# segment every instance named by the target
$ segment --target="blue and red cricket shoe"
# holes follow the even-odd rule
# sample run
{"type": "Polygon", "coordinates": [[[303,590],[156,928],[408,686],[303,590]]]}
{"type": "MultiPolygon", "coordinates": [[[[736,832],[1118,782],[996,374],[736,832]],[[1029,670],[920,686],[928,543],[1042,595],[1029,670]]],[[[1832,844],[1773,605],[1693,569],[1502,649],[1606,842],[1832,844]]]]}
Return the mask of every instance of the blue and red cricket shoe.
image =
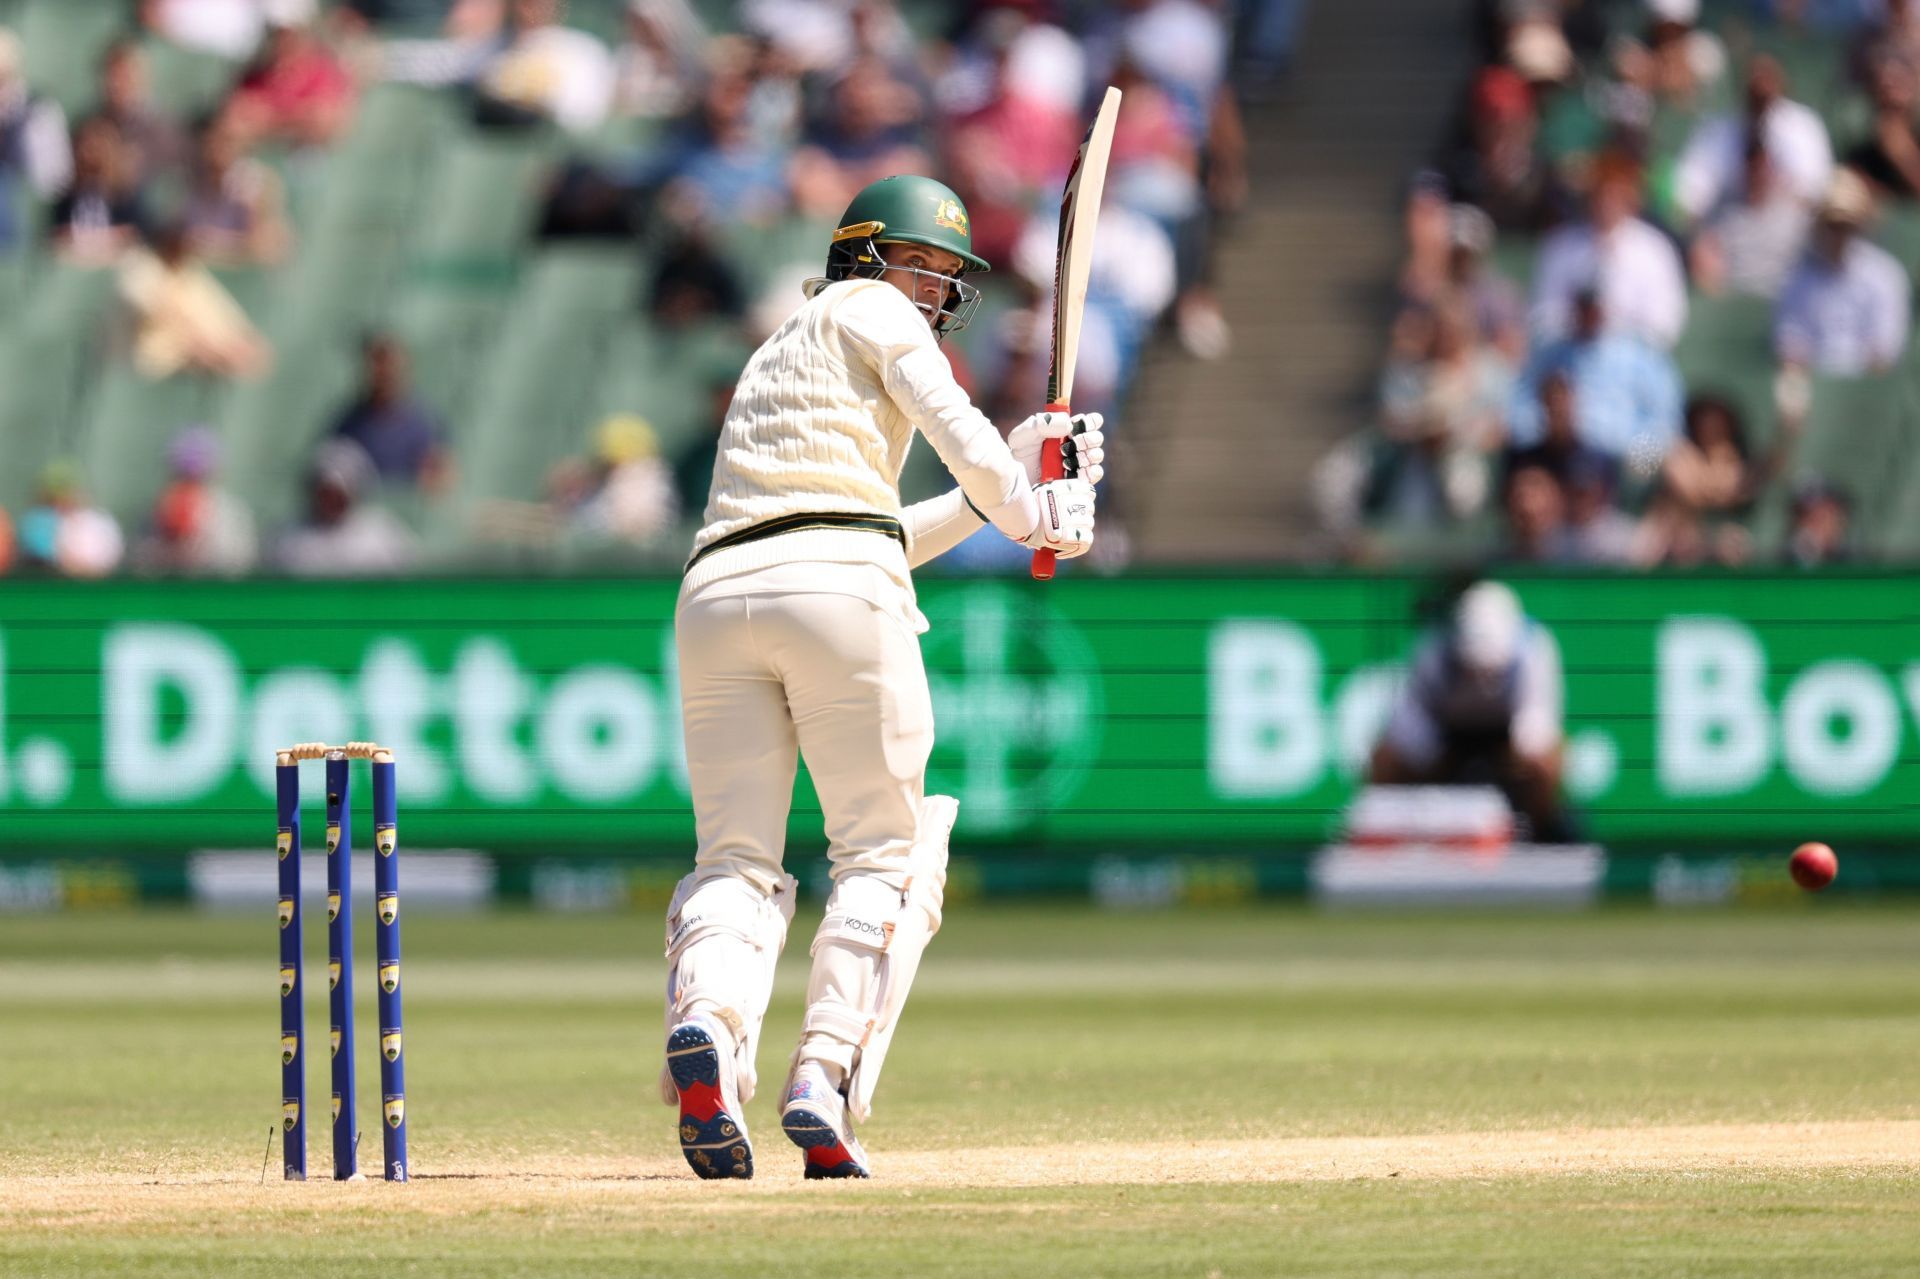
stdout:
{"type": "Polygon", "coordinates": [[[831,1085],[824,1070],[813,1062],[803,1062],[795,1071],[787,1090],[782,1109],[782,1126],[788,1138],[804,1151],[804,1176],[809,1179],[869,1178],[868,1159],[854,1134],[846,1113],[846,1102],[842,1093],[831,1085]]]}
{"type": "Polygon", "coordinates": [[[666,1050],[668,1068],[679,1098],[679,1136],[684,1157],[695,1173],[703,1179],[750,1178],[753,1174],[752,1151],[736,1086],[730,1041],[725,1032],[704,1018],[695,1017],[678,1025],[669,1033],[666,1050]]]}

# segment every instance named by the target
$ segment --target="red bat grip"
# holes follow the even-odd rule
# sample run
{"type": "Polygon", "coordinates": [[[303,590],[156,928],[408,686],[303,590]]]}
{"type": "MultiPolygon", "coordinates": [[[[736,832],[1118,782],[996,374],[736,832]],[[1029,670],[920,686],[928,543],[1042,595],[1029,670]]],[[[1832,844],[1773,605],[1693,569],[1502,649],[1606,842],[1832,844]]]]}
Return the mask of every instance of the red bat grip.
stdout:
{"type": "MultiPolygon", "coordinates": [[[[1041,457],[1041,477],[1043,482],[1065,478],[1063,440],[1049,439],[1043,442],[1041,457]]],[[[1032,579],[1042,581],[1050,580],[1055,575],[1056,553],[1050,549],[1041,549],[1034,552],[1031,569],[1032,579]]],[[[1044,412],[1070,413],[1070,408],[1066,402],[1046,404],[1044,412]]]]}

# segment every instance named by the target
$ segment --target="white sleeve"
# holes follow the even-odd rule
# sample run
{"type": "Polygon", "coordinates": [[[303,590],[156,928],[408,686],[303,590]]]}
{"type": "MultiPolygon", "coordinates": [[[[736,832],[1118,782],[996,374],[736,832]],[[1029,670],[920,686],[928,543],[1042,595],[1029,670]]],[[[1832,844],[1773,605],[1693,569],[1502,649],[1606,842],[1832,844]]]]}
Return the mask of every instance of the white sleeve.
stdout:
{"type": "Polygon", "coordinates": [[[1438,678],[1437,667],[1440,655],[1436,645],[1429,641],[1423,643],[1408,671],[1383,733],[1384,740],[1402,759],[1415,768],[1423,770],[1432,768],[1440,757],[1442,746],[1440,729],[1425,702],[1425,688],[1438,678]]]}
{"type": "Polygon", "coordinates": [[[1677,343],[1686,326],[1688,303],[1684,270],[1678,251],[1664,235],[1649,227],[1649,275],[1648,286],[1650,310],[1649,318],[1655,344],[1668,351],[1677,343]]]}
{"type": "Polygon", "coordinates": [[[871,367],[900,411],[924,434],[968,498],[1008,537],[1023,540],[1038,524],[1039,511],[1023,470],[992,423],[973,406],[956,380],[925,319],[903,294],[881,282],[847,288],[831,310],[829,323],[837,324],[849,354],[871,367]]]}
{"type": "Polygon", "coordinates": [[[916,568],[942,555],[985,526],[983,518],[967,505],[964,492],[958,488],[905,508],[901,514],[907,535],[909,567],[916,568]]]}
{"type": "Polygon", "coordinates": [[[1695,130],[1684,146],[1674,167],[1673,185],[1676,204],[1689,220],[1697,219],[1711,211],[1724,186],[1725,150],[1729,143],[1727,121],[1717,118],[1705,122],[1695,130]]]}
{"type": "Polygon", "coordinates": [[[1536,623],[1529,626],[1529,640],[1522,654],[1519,697],[1510,728],[1510,738],[1514,751],[1521,756],[1535,758],[1548,754],[1559,746],[1563,733],[1563,696],[1561,663],[1557,642],[1545,628],[1536,623]]]}

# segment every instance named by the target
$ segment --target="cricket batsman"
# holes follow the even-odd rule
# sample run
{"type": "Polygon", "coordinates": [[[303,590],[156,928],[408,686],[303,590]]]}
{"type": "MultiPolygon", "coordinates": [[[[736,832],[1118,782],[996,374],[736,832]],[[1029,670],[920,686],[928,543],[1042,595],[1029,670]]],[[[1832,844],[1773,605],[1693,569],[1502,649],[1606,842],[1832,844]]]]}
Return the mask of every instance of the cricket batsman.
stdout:
{"type": "Polygon", "coordinates": [[[825,277],[807,282],[808,300],[748,360],[722,428],[708,504],[677,603],[675,619],[687,764],[698,842],[695,870],[678,883],[668,910],[665,1099],[679,1108],[679,1138],[686,1161],[701,1178],[750,1178],[754,1163],[742,1106],[755,1092],[757,1043],[797,889],[781,862],[798,757],[804,756],[823,809],[833,885],[813,947],[806,1011],[781,1102],[782,1129],[803,1152],[806,1178],[868,1177],[870,1164],[851,1127],[865,1117],[923,950],[939,925],[955,799],[923,794],[934,720],[918,638],[928,627],[916,604],[911,572],[990,523],[1011,540],[1073,558],[1090,549],[1104,452],[1099,415],[1035,414],[1003,437],[957,385],[939,342],[968,323],[980,294],[964,277],[990,269],[972,250],[967,210],[951,189],[926,177],[896,176],[873,183],[854,197],[828,247],[825,277]],[[903,508],[897,482],[916,430],[926,437],[959,485],[931,500],[903,508]],[[1044,440],[1065,439],[1070,477],[1042,483],[1040,459],[1044,440]]]}

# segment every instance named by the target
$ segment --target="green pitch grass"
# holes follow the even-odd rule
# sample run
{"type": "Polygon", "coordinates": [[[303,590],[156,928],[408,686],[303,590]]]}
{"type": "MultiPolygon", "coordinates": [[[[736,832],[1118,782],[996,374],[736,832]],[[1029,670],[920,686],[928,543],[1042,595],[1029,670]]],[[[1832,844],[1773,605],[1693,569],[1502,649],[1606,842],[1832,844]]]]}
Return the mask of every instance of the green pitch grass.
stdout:
{"type": "MultiPolygon", "coordinates": [[[[796,1024],[809,919],[796,926],[761,1056],[763,1092],[749,1109],[761,1177],[746,1185],[692,1182],[658,1099],[660,925],[653,916],[409,916],[405,921],[412,1186],[331,1184],[325,1054],[310,1054],[310,1183],[259,1179],[279,1094],[273,920],[164,912],[0,918],[0,1276],[30,1275],[1021,1276],[1892,1276],[1920,1271],[1920,919],[1913,908],[1819,903],[1749,913],[1612,912],[1568,917],[1321,916],[1290,908],[1109,915],[1082,909],[956,907],[930,954],[865,1135],[878,1176],[867,1184],[804,1184],[772,1112],[796,1024]]],[[[359,1012],[363,1167],[380,1166],[371,986],[359,1012]]],[[[324,1045],[325,1004],[311,999],[308,1031],[324,1045]]],[[[311,914],[308,975],[325,963],[311,914]]]]}

